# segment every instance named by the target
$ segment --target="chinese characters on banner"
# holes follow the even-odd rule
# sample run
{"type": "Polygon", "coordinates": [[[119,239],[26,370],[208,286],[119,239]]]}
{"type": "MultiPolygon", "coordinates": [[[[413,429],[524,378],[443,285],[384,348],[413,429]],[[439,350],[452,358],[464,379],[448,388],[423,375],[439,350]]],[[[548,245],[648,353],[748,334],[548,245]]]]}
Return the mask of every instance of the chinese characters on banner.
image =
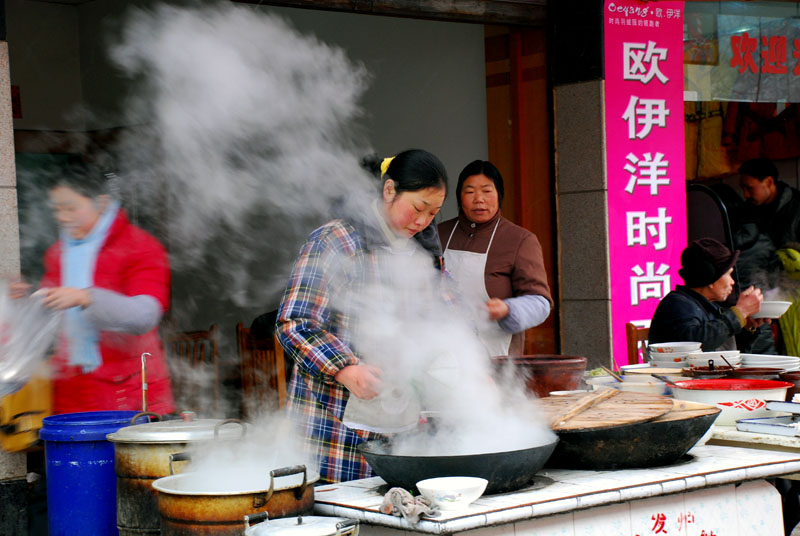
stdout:
{"type": "Polygon", "coordinates": [[[676,284],[682,283],[677,274],[680,264],[680,253],[686,244],[686,227],[683,94],[683,1],[644,2],[637,0],[606,1],[604,15],[605,39],[605,112],[607,153],[609,245],[613,354],[618,365],[627,364],[625,324],[630,321],[642,326],[648,325],[657,304],[676,284]]]}
{"type": "Polygon", "coordinates": [[[708,100],[714,99],[756,102],[782,102],[797,103],[800,98],[800,20],[793,17],[780,18],[733,15],[719,15],[717,19],[719,44],[720,64],[711,68],[711,95],[708,100]]]}

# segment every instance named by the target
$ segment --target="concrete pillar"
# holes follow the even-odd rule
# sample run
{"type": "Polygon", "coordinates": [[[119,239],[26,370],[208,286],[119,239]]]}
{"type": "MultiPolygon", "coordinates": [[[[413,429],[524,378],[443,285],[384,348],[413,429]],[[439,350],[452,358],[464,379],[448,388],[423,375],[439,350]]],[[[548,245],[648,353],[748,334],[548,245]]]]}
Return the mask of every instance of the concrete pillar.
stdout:
{"type": "MultiPolygon", "coordinates": [[[[11,105],[8,43],[0,40],[0,277],[17,276],[20,269],[20,255],[14,149],[13,126],[11,105]]],[[[24,453],[10,453],[0,449],[0,534],[27,534],[27,506],[26,457],[24,453]]]]}
{"type": "Polygon", "coordinates": [[[561,346],[563,354],[589,357],[589,368],[611,364],[611,311],[609,275],[607,189],[605,157],[604,101],[603,80],[596,80],[558,86],[555,91],[556,168],[557,204],[559,231],[561,310],[561,346]]]}
{"type": "Polygon", "coordinates": [[[607,189],[605,151],[603,45],[603,2],[588,3],[583,0],[561,0],[548,3],[548,19],[550,26],[548,49],[553,51],[549,61],[552,65],[554,93],[556,200],[558,223],[559,270],[560,274],[561,348],[563,354],[589,357],[588,368],[612,364],[607,189]]]}

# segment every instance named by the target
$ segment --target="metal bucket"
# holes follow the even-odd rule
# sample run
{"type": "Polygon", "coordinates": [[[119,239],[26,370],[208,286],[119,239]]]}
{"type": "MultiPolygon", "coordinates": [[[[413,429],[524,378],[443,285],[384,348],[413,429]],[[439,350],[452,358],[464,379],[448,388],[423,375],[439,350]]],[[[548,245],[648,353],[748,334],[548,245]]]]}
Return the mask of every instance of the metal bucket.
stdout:
{"type": "MultiPolygon", "coordinates": [[[[153,481],[183,470],[183,464],[173,464],[171,460],[172,455],[186,450],[190,444],[215,440],[235,440],[243,438],[247,430],[243,422],[232,419],[227,420],[202,419],[190,421],[161,421],[125,427],[108,436],[108,440],[114,443],[117,499],[117,527],[121,536],[139,536],[145,534],[160,535],[160,527],[156,492],[152,486],[153,481]],[[222,426],[229,423],[237,423],[245,428],[222,426]]],[[[146,413],[135,416],[147,415],[160,419],[159,414],[146,413]]]]}

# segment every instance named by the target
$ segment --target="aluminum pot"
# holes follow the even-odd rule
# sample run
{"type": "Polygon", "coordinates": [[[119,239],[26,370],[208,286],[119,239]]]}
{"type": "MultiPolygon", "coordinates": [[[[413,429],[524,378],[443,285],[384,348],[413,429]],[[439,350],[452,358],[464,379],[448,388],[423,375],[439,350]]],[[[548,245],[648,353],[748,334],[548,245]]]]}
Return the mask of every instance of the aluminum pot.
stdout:
{"type": "Polygon", "coordinates": [[[269,471],[268,485],[254,489],[215,489],[204,475],[188,472],[159,479],[153,482],[153,488],[158,491],[158,511],[161,521],[161,534],[165,536],[185,536],[198,534],[220,536],[241,536],[245,528],[244,517],[267,511],[270,517],[276,518],[310,513],[314,504],[314,484],[319,478],[318,474],[306,470],[306,466],[298,465],[269,471]]]}
{"type": "Polygon", "coordinates": [[[115,470],[117,478],[117,526],[121,536],[129,536],[160,533],[156,492],[151,486],[155,480],[183,470],[185,464],[173,464],[171,457],[174,453],[186,450],[190,445],[215,440],[234,441],[244,437],[247,429],[245,424],[237,420],[202,419],[190,421],[161,421],[158,414],[148,412],[136,415],[130,423],[145,415],[158,420],[153,422],[124,427],[106,437],[115,445],[115,470]]]}
{"type": "Polygon", "coordinates": [[[268,511],[250,516],[244,516],[245,529],[244,536],[358,536],[359,528],[357,520],[338,517],[302,516],[272,520],[268,520],[268,511]]]}

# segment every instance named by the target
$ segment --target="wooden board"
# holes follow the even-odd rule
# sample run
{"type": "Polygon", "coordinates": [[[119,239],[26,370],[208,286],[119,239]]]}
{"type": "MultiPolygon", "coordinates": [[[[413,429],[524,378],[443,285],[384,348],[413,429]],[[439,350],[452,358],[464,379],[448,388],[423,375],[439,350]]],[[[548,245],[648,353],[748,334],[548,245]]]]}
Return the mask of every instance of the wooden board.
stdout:
{"type": "Polygon", "coordinates": [[[585,397],[598,397],[598,391],[586,393],[579,393],[563,396],[547,397],[540,399],[545,411],[552,423],[553,430],[558,431],[592,429],[598,429],[653,420],[666,414],[673,409],[673,400],[668,397],[628,391],[619,391],[612,396],[602,399],[576,414],[571,415],[571,409],[586,402],[585,397]],[[569,416],[566,420],[559,416],[569,416]]]}

